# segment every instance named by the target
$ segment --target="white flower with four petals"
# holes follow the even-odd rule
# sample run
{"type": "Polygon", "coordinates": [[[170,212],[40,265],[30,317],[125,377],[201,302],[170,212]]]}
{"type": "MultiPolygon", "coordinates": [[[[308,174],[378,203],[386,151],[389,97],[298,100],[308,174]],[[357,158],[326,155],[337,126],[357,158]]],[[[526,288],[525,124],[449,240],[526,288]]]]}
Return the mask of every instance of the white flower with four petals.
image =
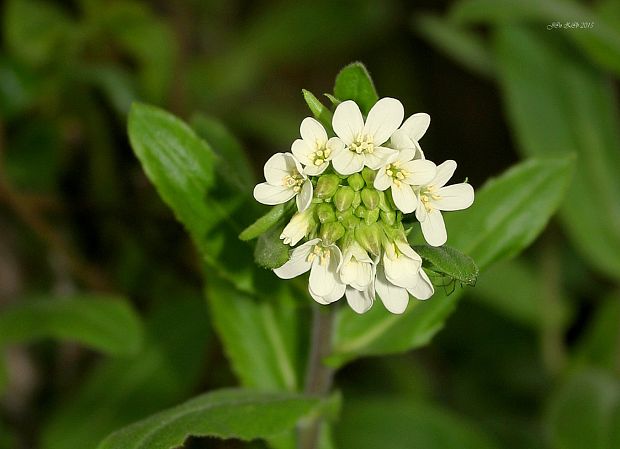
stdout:
{"type": "Polygon", "coordinates": [[[264,174],[266,182],[258,184],[254,190],[254,196],[256,200],[263,204],[270,205],[275,205],[285,203],[295,196],[299,212],[307,209],[312,201],[313,191],[312,183],[302,171],[302,167],[292,154],[288,153],[276,153],[267,161],[264,167],[264,174]]]}

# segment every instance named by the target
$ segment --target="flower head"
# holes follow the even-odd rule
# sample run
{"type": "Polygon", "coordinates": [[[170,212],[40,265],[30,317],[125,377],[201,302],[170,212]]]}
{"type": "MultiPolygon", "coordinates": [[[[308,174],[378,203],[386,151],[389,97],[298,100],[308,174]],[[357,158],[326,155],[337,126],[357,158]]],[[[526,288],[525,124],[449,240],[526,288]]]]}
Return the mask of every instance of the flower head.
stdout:
{"type": "Polygon", "coordinates": [[[365,119],[357,104],[349,99],[336,107],[332,123],[336,137],[330,137],[324,127],[314,118],[305,118],[300,125],[301,138],[294,141],[290,153],[278,153],[268,160],[265,166],[265,182],[256,186],[254,193],[257,200],[265,204],[279,204],[296,198],[298,210],[282,230],[280,236],[284,243],[293,247],[288,261],[274,271],[280,278],[289,279],[309,272],[308,291],[312,298],[320,304],[329,304],[343,297],[355,312],[364,313],[371,308],[377,296],[391,313],[402,313],[406,310],[410,296],[422,300],[430,298],[434,292],[433,284],[422,266],[422,259],[407,241],[407,235],[412,229],[405,230],[405,215],[415,212],[425,238],[432,245],[440,245],[446,242],[446,231],[441,212],[469,207],[473,200],[473,190],[468,183],[445,186],[457,166],[454,161],[447,161],[439,166],[426,159],[418,142],[429,126],[430,117],[423,113],[414,114],[401,125],[404,115],[402,103],[392,98],[384,98],[375,103],[365,119]]]}

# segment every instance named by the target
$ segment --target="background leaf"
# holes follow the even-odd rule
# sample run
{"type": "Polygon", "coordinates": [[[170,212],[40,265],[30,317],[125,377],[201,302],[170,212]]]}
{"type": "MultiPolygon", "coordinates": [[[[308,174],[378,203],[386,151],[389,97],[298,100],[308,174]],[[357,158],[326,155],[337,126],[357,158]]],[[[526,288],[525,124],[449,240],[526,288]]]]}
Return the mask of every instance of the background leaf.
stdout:
{"type": "MultiPolygon", "coordinates": [[[[560,203],[567,185],[572,176],[573,158],[554,160],[529,160],[514,167],[498,178],[489,180],[476,194],[476,199],[471,209],[453,214],[446,214],[446,227],[450,230],[448,243],[472,257],[482,270],[495,261],[512,257],[529,245],[542,230],[560,203]]],[[[369,312],[360,316],[347,309],[341,309],[337,323],[333,352],[328,363],[338,366],[361,356],[399,352],[424,345],[441,329],[446,318],[454,309],[462,290],[458,289],[451,293],[449,289],[438,289],[432,299],[424,302],[412,301],[404,315],[391,315],[378,303],[369,312]]]]}
{"type": "Polygon", "coordinates": [[[118,358],[102,361],[93,367],[83,383],[74,394],[68,396],[52,411],[44,426],[41,438],[41,449],[94,449],[102,438],[114,430],[129,424],[188,397],[195,387],[205,368],[203,353],[209,340],[208,316],[202,298],[168,297],[156,304],[148,319],[145,343],[141,351],[131,358],[118,358]]]}
{"type": "Polygon", "coordinates": [[[68,298],[55,298],[23,303],[4,310],[0,315],[0,346],[15,343],[27,343],[46,338],[74,341],[111,354],[132,354],[139,350],[144,336],[140,320],[128,303],[117,297],[90,295],[81,295],[68,298]]]}
{"type": "Polygon", "coordinates": [[[308,414],[319,404],[319,400],[286,393],[261,393],[244,390],[221,390],[202,395],[176,407],[169,409],[112,434],[99,445],[98,449],[170,449],[182,445],[188,436],[213,436],[221,438],[234,438],[248,440],[273,436],[293,428],[298,420],[308,414]]]}

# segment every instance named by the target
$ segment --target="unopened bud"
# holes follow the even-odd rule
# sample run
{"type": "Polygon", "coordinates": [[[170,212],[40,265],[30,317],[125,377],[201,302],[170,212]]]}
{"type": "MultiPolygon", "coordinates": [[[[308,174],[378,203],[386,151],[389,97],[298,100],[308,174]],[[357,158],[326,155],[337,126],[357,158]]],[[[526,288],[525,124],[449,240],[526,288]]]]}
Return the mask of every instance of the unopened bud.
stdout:
{"type": "Polygon", "coordinates": [[[372,210],[377,208],[379,204],[379,200],[380,200],[378,192],[373,188],[366,187],[361,192],[361,198],[363,203],[367,209],[372,210]]]}
{"type": "Polygon", "coordinates": [[[365,182],[364,179],[360,173],[354,173],[348,177],[348,183],[350,187],[354,189],[353,190],[357,191],[361,190],[364,186],[365,182]]]}
{"type": "Polygon", "coordinates": [[[371,224],[376,222],[379,218],[380,210],[376,208],[372,210],[368,210],[365,217],[364,218],[364,222],[367,224],[371,224]]]}
{"type": "Polygon", "coordinates": [[[396,220],[396,213],[393,211],[385,211],[381,210],[380,216],[382,221],[386,224],[391,226],[395,224],[396,220]]]}
{"type": "Polygon", "coordinates": [[[332,205],[327,203],[323,203],[316,206],[317,217],[321,223],[334,222],[336,221],[336,217],[334,209],[332,205]]]}
{"type": "Polygon", "coordinates": [[[355,209],[354,215],[360,218],[365,218],[366,216],[368,211],[365,206],[361,205],[355,209]]]}
{"type": "Polygon", "coordinates": [[[376,171],[373,170],[368,167],[364,167],[361,173],[362,176],[365,182],[368,187],[372,187],[374,185],[374,181],[376,176],[376,171]]]}
{"type": "Polygon", "coordinates": [[[355,194],[351,207],[355,209],[356,208],[361,204],[361,197],[360,192],[355,192],[355,194]]]}
{"type": "Polygon", "coordinates": [[[393,211],[393,210],[390,205],[385,192],[383,191],[377,191],[379,196],[379,207],[382,211],[389,212],[393,211]]]}
{"type": "Polygon", "coordinates": [[[323,199],[331,198],[336,192],[339,186],[340,179],[337,175],[333,174],[325,174],[319,177],[314,193],[316,197],[323,199]]]}
{"type": "Polygon", "coordinates": [[[355,192],[351,187],[347,186],[340,186],[334,196],[333,201],[334,204],[339,211],[343,211],[349,209],[355,197],[355,192]]]}
{"type": "Polygon", "coordinates": [[[370,225],[364,223],[360,223],[355,231],[355,236],[358,243],[368,252],[375,256],[379,256],[381,251],[381,242],[383,235],[382,230],[378,223],[374,223],[370,225]]]}
{"type": "Polygon", "coordinates": [[[345,229],[343,225],[337,222],[330,222],[322,225],[320,232],[320,237],[322,238],[323,242],[329,245],[334,243],[342,237],[343,237],[345,233],[345,229]]]}

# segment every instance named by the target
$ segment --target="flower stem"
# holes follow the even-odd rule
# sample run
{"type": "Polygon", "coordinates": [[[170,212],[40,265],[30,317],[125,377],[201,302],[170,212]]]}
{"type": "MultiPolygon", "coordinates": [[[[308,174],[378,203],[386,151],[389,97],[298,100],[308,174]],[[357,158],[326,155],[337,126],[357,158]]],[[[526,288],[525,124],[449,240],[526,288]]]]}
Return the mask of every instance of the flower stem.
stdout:
{"type": "MultiPolygon", "coordinates": [[[[318,396],[326,396],[330,391],[335,370],[323,363],[323,359],[328,356],[331,350],[333,326],[336,306],[323,307],[317,304],[313,308],[313,315],[311,345],[307,368],[306,380],[304,392],[309,395],[318,396]]],[[[323,419],[319,416],[303,423],[298,428],[298,449],[316,449],[318,445],[323,419]]]]}

